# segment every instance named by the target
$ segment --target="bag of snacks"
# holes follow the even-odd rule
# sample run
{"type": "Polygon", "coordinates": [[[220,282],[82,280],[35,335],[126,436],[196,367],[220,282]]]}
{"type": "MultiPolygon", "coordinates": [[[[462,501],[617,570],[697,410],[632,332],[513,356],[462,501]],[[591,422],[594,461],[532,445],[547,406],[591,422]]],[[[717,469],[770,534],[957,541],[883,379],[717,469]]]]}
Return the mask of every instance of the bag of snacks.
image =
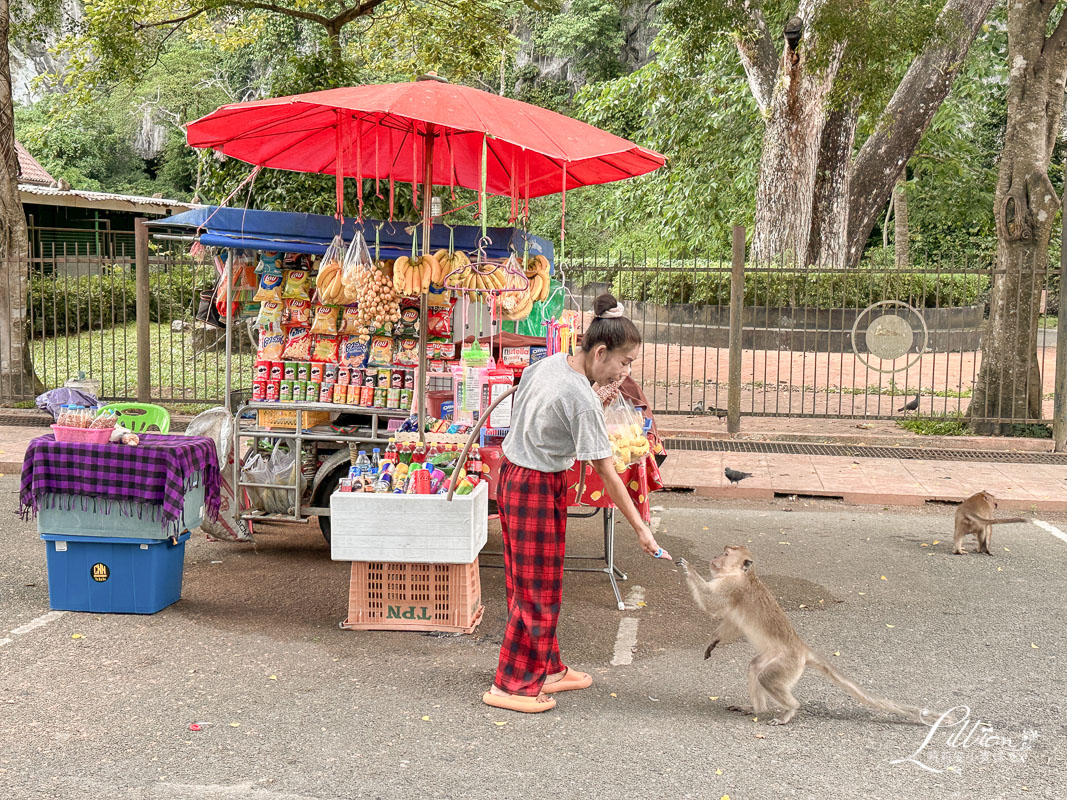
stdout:
{"type": "Polygon", "coordinates": [[[338,358],[338,353],[339,343],[336,336],[328,335],[316,335],[313,342],[310,360],[315,362],[330,363],[336,363],[338,358]]]}
{"type": "Polygon", "coordinates": [[[650,453],[650,445],[644,431],[644,418],[620,392],[604,409],[605,420],[612,448],[616,471],[622,471],[628,466],[639,462],[650,453]]]}
{"type": "Polygon", "coordinates": [[[290,270],[285,273],[285,279],[282,294],[283,299],[291,299],[310,300],[309,289],[309,273],[303,270],[290,270]]]}
{"type": "Polygon", "coordinates": [[[428,332],[431,337],[451,338],[452,334],[452,324],[454,305],[454,300],[447,305],[431,308],[428,310],[428,332]]]}
{"type": "Polygon", "coordinates": [[[281,301],[281,293],[282,277],[280,273],[276,274],[272,273],[264,273],[260,276],[259,287],[253,298],[254,302],[281,301]]]}
{"type": "Polygon", "coordinates": [[[258,360],[274,361],[280,360],[283,347],[284,337],[281,331],[267,331],[265,330],[260,332],[259,348],[257,356],[258,360]]]}
{"type": "Polygon", "coordinates": [[[262,303],[257,317],[256,324],[261,330],[269,330],[276,331],[281,329],[283,316],[283,304],[279,301],[267,301],[262,303]]]}
{"type": "Polygon", "coordinates": [[[338,331],[337,326],[337,309],[329,305],[316,305],[314,308],[313,320],[311,329],[313,333],[325,335],[336,335],[338,331]]]}
{"type": "Polygon", "coordinates": [[[363,367],[367,362],[369,337],[354,335],[341,337],[339,349],[339,361],[343,366],[354,367],[363,367]]]}
{"type": "Polygon", "coordinates": [[[343,309],[341,325],[338,331],[340,334],[353,335],[361,333],[363,326],[359,309],[355,306],[347,306],[343,309]]]}
{"type": "Polygon", "coordinates": [[[341,271],[345,247],[343,239],[338,235],[331,242],[320,264],[316,284],[318,302],[325,304],[343,305],[345,292],[341,277],[341,271]]]}
{"type": "Polygon", "coordinates": [[[342,265],[342,282],[349,300],[355,302],[357,290],[373,277],[374,265],[369,250],[362,232],[356,230],[356,234],[346,250],[342,265]]]}
{"type": "Polygon", "coordinates": [[[418,336],[419,330],[420,310],[418,302],[413,303],[408,300],[402,303],[399,322],[395,329],[397,335],[402,336],[418,336]]]}
{"type": "Polygon", "coordinates": [[[310,360],[313,341],[313,334],[305,327],[294,327],[289,329],[281,358],[287,361],[305,362],[310,360]]]}
{"type": "Polygon", "coordinates": [[[281,261],[283,257],[280,253],[272,251],[264,251],[259,258],[259,263],[255,269],[255,273],[260,275],[269,274],[282,275],[281,261]]]}
{"type": "Polygon", "coordinates": [[[310,326],[312,305],[308,299],[293,299],[286,301],[286,311],[285,320],[287,324],[299,326],[310,326]]]}
{"type": "Polygon", "coordinates": [[[411,337],[403,337],[397,340],[397,345],[393,360],[393,365],[399,367],[409,368],[418,366],[418,339],[411,337]]]}
{"type": "Polygon", "coordinates": [[[391,367],[393,364],[394,341],[391,337],[376,335],[371,338],[368,359],[368,364],[377,367],[391,367]]]}

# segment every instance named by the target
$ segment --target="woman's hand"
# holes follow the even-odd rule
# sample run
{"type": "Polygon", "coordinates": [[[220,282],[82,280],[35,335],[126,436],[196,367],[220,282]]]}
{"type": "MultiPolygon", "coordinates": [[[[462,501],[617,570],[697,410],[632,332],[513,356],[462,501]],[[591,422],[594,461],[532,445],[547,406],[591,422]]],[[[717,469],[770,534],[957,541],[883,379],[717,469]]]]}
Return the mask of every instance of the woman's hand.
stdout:
{"type": "Polygon", "coordinates": [[[642,522],[639,527],[635,528],[639,542],[645,552],[654,557],[670,560],[673,559],[668,552],[660,548],[647,525],[642,522]]]}

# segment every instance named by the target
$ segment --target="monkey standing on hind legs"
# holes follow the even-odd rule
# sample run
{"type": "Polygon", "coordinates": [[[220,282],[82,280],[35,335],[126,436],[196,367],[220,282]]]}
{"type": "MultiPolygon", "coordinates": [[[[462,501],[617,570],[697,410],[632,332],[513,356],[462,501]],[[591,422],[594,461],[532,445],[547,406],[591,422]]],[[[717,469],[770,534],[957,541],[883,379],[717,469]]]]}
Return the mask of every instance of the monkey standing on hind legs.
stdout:
{"type": "Polygon", "coordinates": [[[992,528],[993,524],[1024,523],[1029,521],[1023,518],[994,519],[993,514],[997,506],[995,499],[985,490],[967,498],[957,508],[955,514],[955,522],[953,554],[965,554],[962,543],[965,536],[974,534],[979,544],[978,552],[992,555],[989,545],[991,541],[992,528]]]}
{"type": "Polygon", "coordinates": [[[721,622],[705,652],[705,660],[717,646],[742,636],[758,650],[748,669],[748,691],[752,706],[731,706],[729,709],[748,714],[766,712],[772,703],[785,711],[770,722],[774,725],[785,724],[792,719],[800,705],[791,692],[809,664],[857,700],[870,707],[904,716],[916,722],[923,722],[929,713],[926,709],[898,704],[886,699],[868,695],[854,683],[839,673],[800,639],[775,598],[752,570],[752,555],[745,546],[726,546],[725,551],[711,561],[711,580],[707,581],[690,569],[684,559],[677,562],[699,607],[721,622]]]}

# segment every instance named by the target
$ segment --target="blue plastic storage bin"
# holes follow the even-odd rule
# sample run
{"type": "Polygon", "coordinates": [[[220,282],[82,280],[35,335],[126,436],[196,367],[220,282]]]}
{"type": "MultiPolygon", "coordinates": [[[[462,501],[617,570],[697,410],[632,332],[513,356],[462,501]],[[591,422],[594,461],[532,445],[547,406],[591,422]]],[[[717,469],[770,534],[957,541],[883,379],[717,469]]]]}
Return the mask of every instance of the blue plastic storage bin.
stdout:
{"type": "MultiPolygon", "coordinates": [[[[45,493],[40,500],[37,517],[38,533],[138,539],[167,539],[169,534],[164,533],[161,518],[162,511],[160,505],[136,504],[122,513],[112,502],[111,514],[99,513],[97,506],[106,503],[104,499],[85,496],[56,496],[45,493]]],[[[201,525],[205,512],[205,487],[201,484],[191,487],[185,496],[183,511],[179,523],[182,531],[195,529],[201,525]]]]}
{"type": "Polygon", "coordinates": [[[104,613],[127,613],[152,614],[180,600],[183,575],[185,544],[191,533],[185,532],[176,540],[139,539],[41,534],[46,544],[50,605],[52,609],[104,613]]]}

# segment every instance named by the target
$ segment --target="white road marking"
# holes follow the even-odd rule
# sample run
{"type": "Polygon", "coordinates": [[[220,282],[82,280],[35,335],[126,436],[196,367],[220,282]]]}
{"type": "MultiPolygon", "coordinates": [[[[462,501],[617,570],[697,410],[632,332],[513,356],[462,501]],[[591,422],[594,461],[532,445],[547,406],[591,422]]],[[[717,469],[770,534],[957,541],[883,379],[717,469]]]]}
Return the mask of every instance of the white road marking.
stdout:
{"type": "Polygon", "coordinates": [[[182,784],[165,782],[156,784],[149,788],[149,797],[160,800],[244,800],[319,800],[310,796],[255,787],[251,782],[233,785],[182,784]]]}
{"type": "Polygon", "coordinates": [[[627,617],[620,620],[613,658],[610,663],[613,666],[631,665],[633,658],[633,651],[636,646],[639,619],[634,617],[627,617]]]}
{"type": "Polygon", "coordinates": [[[1034,519],[1031,521],[1037,526],[1050,533],[1065,542],[1067,542],[1067,534],[1055,526],[1042,520],[1034,519]]]}
{"type": "Polygon", "coordinates": [[[637,605],[644,602],[646,595],[646,590],[641,585],[634,585],[631,590],[627,595],[624,601],[624,608],[631,611],[636,610],[641,606],[637,605]]]}
{"type": "Polygon", "coordinates": [[[12,642],[12,638],[3,638],[1,639],[0,640],[0,647],[4,646],[11,643],[12,642]]]}
{"type": "Polygon", "coordinates": [[[51,611],[23,625],[11,630],[10,633],[16,636],[25,634],[45,625],[64,615],[66,611],[51,611]]]}

